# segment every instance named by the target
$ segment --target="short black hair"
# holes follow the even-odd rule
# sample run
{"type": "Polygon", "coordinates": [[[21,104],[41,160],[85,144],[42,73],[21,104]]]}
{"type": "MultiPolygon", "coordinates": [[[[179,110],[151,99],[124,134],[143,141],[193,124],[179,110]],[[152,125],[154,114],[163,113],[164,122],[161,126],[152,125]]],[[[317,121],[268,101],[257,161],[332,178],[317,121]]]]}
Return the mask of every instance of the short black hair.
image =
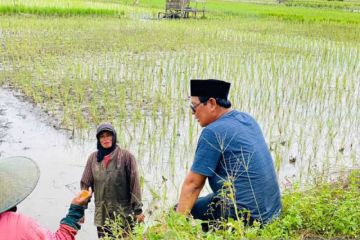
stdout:
{"type": "MultiPolygon", "coordinates": [[[[228,99],[218,98],[214,98],[216,101],[217,105],[218,105],[225,108],[229,108],[231,107],[231,103],[228,99]]],[[[200,96],[198,97],[200,102],[206,104],[206,102],[212,97],[208,97],[200,96]]]]}

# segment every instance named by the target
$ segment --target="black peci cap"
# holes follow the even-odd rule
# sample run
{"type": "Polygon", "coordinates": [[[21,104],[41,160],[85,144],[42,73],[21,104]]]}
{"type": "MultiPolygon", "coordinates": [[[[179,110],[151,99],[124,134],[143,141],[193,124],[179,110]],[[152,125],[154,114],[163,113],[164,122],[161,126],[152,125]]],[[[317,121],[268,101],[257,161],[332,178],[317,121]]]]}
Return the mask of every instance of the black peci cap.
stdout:
{"type": "Polygon", "coordinates": [[[206,79],[202,80],[198,79],[192,79],[190,85],[191,96],[195,96],[210,97],[218,98],[227,99],[230,87],[231,84],[227,82],[221,80],[211,79],[206,79]]]}

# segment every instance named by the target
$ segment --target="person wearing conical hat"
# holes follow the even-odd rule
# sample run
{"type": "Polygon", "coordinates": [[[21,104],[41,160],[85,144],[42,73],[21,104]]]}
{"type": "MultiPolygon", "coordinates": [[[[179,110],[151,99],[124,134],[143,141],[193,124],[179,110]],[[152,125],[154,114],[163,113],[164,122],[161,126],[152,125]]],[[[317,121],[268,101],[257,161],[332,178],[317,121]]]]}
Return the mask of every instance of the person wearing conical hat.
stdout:
{"type": "Polygon", "coordinates": [[[110,229],[105,224],[106,220],[115,220],[116,217],[121,217],[122,221],[122,237],[127,237],[131,232],[135,221],[140,222],[144,221],[144,216],[142,212],[141,191],[138,171],[135,157],[128,151],[122,148],[116,144],[117,140],[117,135],[113,126],[109,123],[102,123],[97,128],[96,134],[97,142],[97,151],[93,152],[89,157],[80,182],[81,189],[87,189],[91,187],[94,191],[95,203],[95,207],[94,222],[97,227],[98,237],[101,238],[106,235],[114,237],[110,229]]]}
{"type": "MultiPolygon", "coordinates": [[[[228,99],[230,83],[214,79],[191,80],[191,103],[190,107],[193,115],[203,129],[199,138],[192,166],[183,183],[176,211],[185,214],[190,214],[196,219],[200,219],[206,222],[214,222],[231,218],[244,221],[245,224],[251,224],[256,220],[263,225],[279,215],[281,208],[280,192],[274,167],[273,161],[261,130],[255,119],[246,113],[231,109],[231,103],[228,99]],[[206,178],[213,192],[203,197],[198,197],[205,184],[206,178]]],[[[203,224],[205,231],[209,225],[203,224]]]]}
{"type": "Polygon", "coordinates": [[[38,167],[35,162],[28,158],[24,157],[10,157],[8,158],[0,159],[0,240],[74,240],[78,230],[81,228],[79,222],[84,214],[84,206],[89,200],[91,193],[87,196],[83,196],[79,194],[73,199],[67,215],[60,221],[60,225],[57,231],[54,233],[38,224],[34,219],[16,212],[17,208],[16,206],[20,203],[33,191],[37,184],[40,172],[38,167]]]}

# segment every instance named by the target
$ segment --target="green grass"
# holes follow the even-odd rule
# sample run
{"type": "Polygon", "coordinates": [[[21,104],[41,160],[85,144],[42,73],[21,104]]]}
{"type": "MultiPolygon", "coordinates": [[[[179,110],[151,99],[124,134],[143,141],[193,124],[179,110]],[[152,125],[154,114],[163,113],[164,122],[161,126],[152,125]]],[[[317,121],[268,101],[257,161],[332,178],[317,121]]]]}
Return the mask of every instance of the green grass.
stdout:
{"type": "MultiPolygon", "coordinates": [[[[252,227],[244,227],[241,222],[230,220],[226,223],[222,223],[211,231],[205,233],[201,229],[201,220],[188,219],[171,211],[163,213],[156,223],[149,226],[142,225],[138,225],[131,239],[147,239],[151,240],[160,239],[192,239],[196,240],[201,239],[289,239],[358,239],[360,236],[360,171],[354,171],[346,181],[342,180],[330,183],[326,182],[322,182],[315,185],[308,186],[306,190],[301,190],[296,187],[291,188],[285,191],[282,196],[283,210],[279,218],[261,228],[257,223],[252,227]]],[[[118,231],[117,222],[112,222],[110,226],[118,231]]]]}
{"type": "Polygon", "coordinates": [[[27,1],[23,0],[5,0],[0,2],[0,15],[25,14],[30,14],[44,16],[60,16],[64,17],[69,16],[107,16],[116,17],[123,16],[127,12],[142,11],[140,7],[135,8],[132,6],[131,1],[121,1],[121,3],[118,1],[90,1],[76,0],[72,1],[68,0],[51,1],[47,0],[39,0],[41,1],[31,0],[27,1]]]}
{"type": "MultiPolygon", "coordinates": [[[[277,1],[258,1],[257,4],[251,3],[254,1],[224,1],[208,0],[206,6],[207,16],[211,18],[217,17],[224,18],[234,17],[255,18],[275,18],[281,20],[299,22],[335,22],[354,23],[358,24],[360,19],[359,12],[352,12],[360,10],[360,3],[356,1],[338,1],[316,0],[300,1],[302,0],[285,1],[285,4],[277,4],[277,1]],[[349,10],[350,11],[344,11],[334,10],[333,8],[349,10]]],[[[160,0],[150,1],[145,0],[140,2],[141,6],[161,9],[164,8],[164,1],[160,0]]]]}
{"type": "Polygon", "coordinates": [[[302,7],[321,8],[330,8],[343,9],[349,11],[356,11],[358,12],[360,8],[360,2],[355,0],[326,0],[328,1],[320,0],[288,0],[283,3],[287,6],[298,6],[302,7]]]}
{"type": "Polygon", "coordinates": [[[336,238],[345,239],[356,239],[360,237],[360,209],[358,204],[360,200],[360,178],[359,171],[355,171],[350,175],[349,180],[337,182],[323,182],[309,188],[305,191],[298,189],[292,190],[283,194],[283,206],[284,210],[280,218],[267,226],[261,231],[261,235],[265,238],[272,239],[278,239],[283,238],[287,239],[294,238],[300,239],[304,237],[320,237],[328,239],[336,238]]]}
{"type": "Polygon", "coordinates": [[[0,13],[8,15],[17,14],[30,14],[42,16],[59,16],[63,17],[70,16],[83,16],[87,15],[96,16],[106,16],[119,17],[124,15],[124,11],[115,10],[107,9],[96,9],[92,8],[72,7],[65,8],[53,7],[39,7],[20,5],[12,6],[6,5],[4,6],[0,6],[0,13]]]}
{"type": "MultiPolygon", "coordinates": [[[[360,24],[360,13],[356,12],[335,10],[331,8],[350,8],[355,11],[360,10],[360,4],[355,2],[331,1],[320,0],[308,1],[298,1],[300,0],[286,1],[285,4],[276,4],[275,0],[272,5],[267,2],[256,4],[240,1],[217,1],[211,0],[206,2],[207,17],[212,18],[227,18],[231,17],[254,18],[273,18],[284,21],[303,22],[330,22],[351,23],[360,24]]],[[[71,1],[65,0],[53,2],[48,0],[38,1],[14,1],[6,0],[1,3],[0,8],[0,14],[26,14],[68,16],[78,15],[92,15],[113,16],[117,17],[125,14],[129,16],[131,12],[138,11],[145,13],[155,18],[158,12],[163,10],[166,1],[160,0],[152,1],[144,0],[135,5],[133,1],[71,1]]]]}
{"type": "Polygon", "coordinates": [[[209,1],[206,6],[209,11],[221,16],[231,16],[253,18],[275,18],[281,20],[299,22],[333,22],[354,23],[358,24],[360,21],[360,17],[358,13],[346,12],[331,9],[321,8],[292,7],[288,7],[285,5],[267,5],[244,3],[229,2],[209,1]]]}

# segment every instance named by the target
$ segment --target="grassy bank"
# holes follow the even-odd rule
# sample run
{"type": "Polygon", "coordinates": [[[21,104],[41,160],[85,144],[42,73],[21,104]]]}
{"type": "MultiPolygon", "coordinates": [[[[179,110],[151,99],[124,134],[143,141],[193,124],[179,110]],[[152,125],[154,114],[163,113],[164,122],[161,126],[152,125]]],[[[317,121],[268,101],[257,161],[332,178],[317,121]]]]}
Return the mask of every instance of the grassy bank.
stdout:
{"type": "MultiPolygon", "coordinates": [[[[147,239],[151,240],[160,239],[192,239],[196,240],[201,239],[288,239],[360,239],[360,171],[353,171],[346,180],[341,180],[334,182],[324,182],[309,186],[305,190],[295,187],[285,190],[282,197],[283,210],[279,218],[271,223],[261,227],[257,223],[252,227],[244,227],[242,222],[233,220],[221,224],[217,227],[208,232],[201,231],[201,221],[186,218],[173,212],[168,213],[164,212],[162,216],[153,224],[148,226],[144,225],[137,226],[135,233],[130,239],[147,239]]],[[[122,232],[117,227],[117,223],[113,222],[111,226],[115,231],[122,232]]]]}

